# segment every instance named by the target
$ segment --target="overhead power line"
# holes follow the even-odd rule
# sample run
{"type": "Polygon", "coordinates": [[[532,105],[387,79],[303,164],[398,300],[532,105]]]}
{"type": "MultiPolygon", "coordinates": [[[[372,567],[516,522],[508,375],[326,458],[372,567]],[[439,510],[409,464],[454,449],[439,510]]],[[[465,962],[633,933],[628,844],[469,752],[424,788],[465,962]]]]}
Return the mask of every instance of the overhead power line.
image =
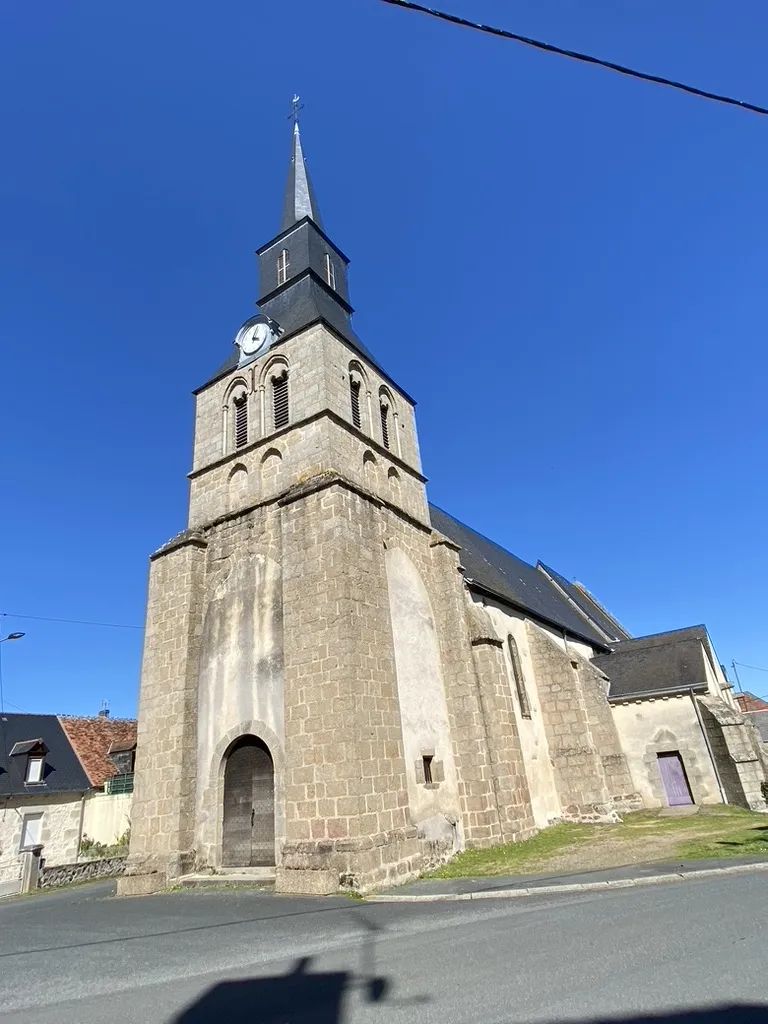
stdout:
{"type": "Polygon", "coordinates": [[[491,35],[514,41],[533,48],[604,68],[626,76],[664,86],[696,96],[747,110],[763,115],[768,115],[768,108],[686,84],[679,81],[648,73],[577,51],[571,50],[552,44],[503,29],[479,23],[407,0],[382,0],[380,1],[402,9],[421,13],[440,20],[491,35]]]}
{"type": "Polygon", "coordinates": [[[736,661],[733,663],[741,667],[763,672],[768,672],[768,668],[761,667],[749,665],[736,661]]]}
{"type": "Polygon", "coordinates": [[[87,620],[79,620],[31,615],[19,615],[15,613],[0,612],[0,616],[22,619],[51,622],[114,628],[142,630],[144,627],[139,625],[102,622],[87,620]]]}

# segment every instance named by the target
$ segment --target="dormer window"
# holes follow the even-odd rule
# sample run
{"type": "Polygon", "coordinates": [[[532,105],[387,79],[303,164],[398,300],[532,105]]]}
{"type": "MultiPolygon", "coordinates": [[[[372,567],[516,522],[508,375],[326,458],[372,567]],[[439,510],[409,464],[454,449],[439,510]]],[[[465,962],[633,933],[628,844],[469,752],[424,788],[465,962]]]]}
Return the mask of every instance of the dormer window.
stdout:
{"type": "Polygon", "coordinates": [[[287,281],[288,275],[288,271],[290,264],[289,253],[287,249],[283,249],[279,255],[277,263],[277,279],[278,285],[282,285],[287,281]]]}
{"type": "Polygon", "coordinates": [[[335,268],[333,262],[329,253],[325,253],[325,274],[328,285],[335,290],[336,284],[335,268]]]}
{"type": "Polygon", "coordinates": [[[45,760],[48,749],[41,738],[16,743],[10,751],[10,757],[19,758],[26,758],[23,769],[25,785],[35,785],[44,783],[45,767],[45,760]]]}

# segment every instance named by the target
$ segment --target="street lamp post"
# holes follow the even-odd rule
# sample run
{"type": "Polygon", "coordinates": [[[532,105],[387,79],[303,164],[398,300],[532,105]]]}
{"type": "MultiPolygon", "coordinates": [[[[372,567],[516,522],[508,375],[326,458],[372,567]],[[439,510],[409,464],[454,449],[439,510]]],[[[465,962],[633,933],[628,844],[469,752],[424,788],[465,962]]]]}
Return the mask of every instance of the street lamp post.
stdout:
{"type": "MultiPolygon", "coordinates": [[[[4,637],[0,637],[0,644],[5,642],[19,640],[25,636],[25,632],[13,632],[4,637]]],[[[0,659],[0,716],[2,716],[4,712],[3,679],[2,678],[2,664],[0,659]]]]}

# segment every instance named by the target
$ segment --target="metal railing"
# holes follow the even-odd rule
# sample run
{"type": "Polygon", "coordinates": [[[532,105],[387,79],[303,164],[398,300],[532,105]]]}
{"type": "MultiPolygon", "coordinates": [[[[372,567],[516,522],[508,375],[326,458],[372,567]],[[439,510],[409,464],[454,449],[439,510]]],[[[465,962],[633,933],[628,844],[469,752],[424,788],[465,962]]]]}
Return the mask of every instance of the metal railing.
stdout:
{"type": "Polygon", "coordinates": [[[134,788],[134,773],[126,773],[113,776],[107,780],[105,786],[105,794],[109,795],[126,794],[132,793],[134,788]]]}

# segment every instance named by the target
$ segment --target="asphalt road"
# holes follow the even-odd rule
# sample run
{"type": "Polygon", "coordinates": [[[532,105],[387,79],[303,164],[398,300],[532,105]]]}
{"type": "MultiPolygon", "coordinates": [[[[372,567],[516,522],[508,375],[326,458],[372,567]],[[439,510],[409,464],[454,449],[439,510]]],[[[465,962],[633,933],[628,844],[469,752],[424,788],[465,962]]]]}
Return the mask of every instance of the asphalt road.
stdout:
{"type": "Polygon", "coordinates": [[[29,1024],[313,1024],[471,1024],[510,1022],[632,1020],[648,1015],[693,1024],[768,1024],[768,874],[753,874],[597,894],[446,904],[370,905],[346,899],[305,900],[240,893],[185,892],[128,900],[111,899],[105,886],[0,903],[0,1021],[29,1024]],[[740,1008],[712,1010],[739,1003],[740,1008]]]}

